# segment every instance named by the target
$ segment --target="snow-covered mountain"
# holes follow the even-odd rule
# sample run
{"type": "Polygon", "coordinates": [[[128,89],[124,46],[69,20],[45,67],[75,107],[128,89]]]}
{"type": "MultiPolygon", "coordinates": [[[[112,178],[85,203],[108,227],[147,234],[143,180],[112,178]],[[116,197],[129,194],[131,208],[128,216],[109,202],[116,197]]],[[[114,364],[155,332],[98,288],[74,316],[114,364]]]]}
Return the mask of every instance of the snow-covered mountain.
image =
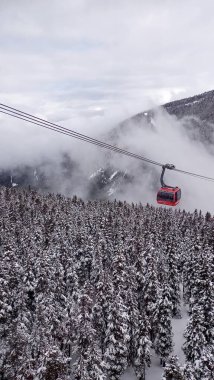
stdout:
{"type": "MultiPolygon", "coordinates": [[[[200,138],[203,142],[214,143],[214,90],[201,94],[167,103],[161,107],[170,115],[172,115],[179,119],[186,118],[189,122],[191,119],[191,124],[195,130],[195,134],[196,138],[200,138]]],[[[147,122],[151,127],[153,124],[154,116],[157,109],[151,109],[135,115],[130,119],[126,120],[121,124],[121,128],[125,128],[132,123],[139,124],[143,121],[147,122]]],[[[191,125],[188,123],[187,128],[191,125]]]]}
{"type": "Polygon", "coordinates": [[[89,177],[89,199],[97,199],[110,198],[108,197],[114,198],[118,190],[122,188],[123,184],[126,184],[132,181],[132,176],[128,173],[117,170],[114,170],[111,166],[106,168],[100,168],[89,177]]]}
{"type": "MultiPolygon", "coordinates": [[[[186,131],[190,133],[192,138],[199,140],[204,144],[214,144],[214,90],[202,94],[164,104],[162,107],[168,114],[174,116],[178,119],[183,119],[183,124],[185,127],[186,131]]],[[[113,129],[110,136],[110,140],[116,144],[120,140],[120,136],[135,125],[145,128],[154,128],[155,115],[158,109],[151,109],[135,115],[131,118],[124,121],[118,126],[113,129]]],[[[127,180],[131,182],[131,177],[128,172],[124,178],[124,173],[117,171],[117,176],[115,180],[116,181],[120,175],[120,180],[115,187],[114,184],[114,180],[112,182],[111,178],[112,172],[107,169],[98,170],[93,176],[93,181],[99,185],[100,181],[103,185],[99,188],[102,193],[102,196],[111,195],[111,192],[108,191],[109,182],[111,182],[111,186],[114,190],[115,188],[114,195],[118,189],[125,185],[127,180]],[[102,179],[104,175],[105,180],[102,179]]],[[[95,189],[96,185],[92,188],[95,189]]]]}
{"type": "MultiPolygon", "coordinates": [[[[10,170],[2,170],[0,173],[0,184],[8,187],[21,186],[30,186],[43,191],[49,191],[62,192],[65,194],[71,194],[73,186],[78,170],[78,162],[74,162],[67,154],[64,154],[56,169],[55,163],[49,162],[42,163],[39,167],[29,166],[15,167],[10,170]]],[[[191,128],[191,136],[196,139],[200,139],[205,144],[214,144],[214,90],[202,94],[168,103],[162,106],[167,113],[174,116],[179,119],[187,120],[186,129],[191,128]]],[[[78,179],[85,190],[86,197],[92,199],[111,198],[115,197],[117,190],[122,188],[133,179],[130,173],[120,171],[117,167],[113,167],[109,164],[107,158],[105,167],[101,167],[93,173],[89,173],[81,178],[82,174],[78,173],[78,179]]],[[[124,121],[114,128],[108,136],[104,139],[111,143],[117,143],[119,141],[120,135],[130,128],[133,124],[142,126],[145,128],[154,128],[154,120],[157,109],[150,109],[138,114],[129,119],[124,121]]]]}

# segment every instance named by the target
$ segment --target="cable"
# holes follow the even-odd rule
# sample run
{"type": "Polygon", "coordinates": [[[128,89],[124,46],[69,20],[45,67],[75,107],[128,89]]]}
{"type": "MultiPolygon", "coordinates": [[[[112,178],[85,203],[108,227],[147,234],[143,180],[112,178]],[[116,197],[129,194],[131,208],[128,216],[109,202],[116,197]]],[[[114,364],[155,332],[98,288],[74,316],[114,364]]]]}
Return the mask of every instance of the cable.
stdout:
{"type": "Polygon", "coordinates": [[[211,181],[213,182],[214,180],[214,178],[205,176],[204,175],[200,175],[195,173],[188,172],[183,170],[177,169],[176,168],[174,169],[173,170],[180,173],[189,175],[195,177],[206,180],[211,181]]]}
{"type": "Polygon", "coordinates": [[[67,130],[68,131],[63,131],[59,129],[51,127],[40,122],[33,121],[26,118],[20,116],[16,116],[8,112],[7,112],[0,110],[0,112],[10,116],[16,117],[18,119],[26,121],[36,125],[44,127],[44,128],[52,130],[71,137],[76,138],[83,141],[102,147],[113,151],[117,153],[120,153],[127,156],[141,160],[149,162],[149,163],[161,166],[162,165],[152,161],[132,153],[113,146],[109,147],[107,144],[97,141],[98,142],[93,142],[88,139],[81,136],[77,136],[72,133],[71,131],[67,130]]]}
{"type": "MultiPolygon", "coordinates": [[[[15,116],[7,112],[0,110],[0,112],[1,112],[7,115],[15,117],[18,119],[26,121],[36,125],[44,127],[44,128],[52,130],[71,137],[76,138],[83,141],[111,150],[117,153],[119,153],[130,157],[139,159],[140,160],[146,161],[146,159],[142,159],[141,156],[136,155],[131,153],[131,152],[126,151],[113,146],[110,148],[103,143],[93,142],[83,137],[78,137],[69,132],[61,131],[56,128],[53,128],[46,125],[41,124],[31,120],[31,121],[22,117],[18,116],[15,116]]],[[[148,160],[148,162],[154,164],[154,163],[150,160],[148,160]]],[[[155,163],[156,166],[158,164],[156,163],[155,163]]]]}
{"type": "Polygon", "coordinates": [[[50,129],[63,134],[70,135],[70,136],[102,147],[122,154],[153,164],[160,166],[162,166],[162,164],[144,157],[125,150],[98,140],[90,137],[68,129],[42,119],[26,113],[5,105],[0,104],[0,112],[19,119],[41,126],[45,128],[50,129]]]}
{"type": "MultiPolygon", "coordinates": [[[[137,154],[127,151],[118,147],[90,137],[86,135],[77,132],[48,121],[17,109],[6,105],[0,102],[0,112],[18,119],[29,122],[29,123],[40,126],[47,129],[69,136],[92,144],[112,151],[121,154],[152,164],[158,166],[163,166],[163,164],[152,160],[137,154]]],[[[171,169],[171,170],[202,179],[214,182],[214,178],[209,177],[202,175],[174,168],[171,169]]]]}

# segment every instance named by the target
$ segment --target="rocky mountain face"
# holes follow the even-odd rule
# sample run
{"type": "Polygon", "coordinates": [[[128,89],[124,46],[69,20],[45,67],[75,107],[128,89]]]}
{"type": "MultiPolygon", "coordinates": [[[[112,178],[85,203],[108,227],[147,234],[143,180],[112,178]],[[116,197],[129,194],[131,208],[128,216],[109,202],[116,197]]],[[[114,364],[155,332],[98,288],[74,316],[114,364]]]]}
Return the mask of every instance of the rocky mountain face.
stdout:
{"type": "Polygon", "coordinates": [[[132,182],[132,178],[131,174],[117,170],[111,167],[101,168],[89,177],[89,190],[88,197],[91,199],[99,199],[114,198],[117,191],[121,189],[125,184],[132,182]]]}
{"type": "MultiPolygon", "coordinates": [[[[186,129],[191,128],[191,133],[194,128],[194,133],[195,139],[199,139],[205,143],[214,143],[214,89],[212,91],[175,101],[164,104],[162,107],[168,114],[174,116],[178,119],[183,119],[184,125],[186,119],[186,129]]],[[[140,124],[143,120],[151,126],[157,109],[152,109],[138,114],[133,116],[131,119],[124,121],[121,125],[122,129],[131,123],[140,124]]]]}
{"type": "Polygon", "coordinates": [[[35,189],[40,190],[44,192],[52,192],[53,190],[56,192],[62,192],[66,194],[72,191],[72,185],[74,180],[73,176],[76,171],[78,171],[78,164],[71,159],[69,155],[65,153],[62,156],[60,161],[54,163],[50,160],[44,162],[38,166],[18,166],[13,168],[9,170],[4,170],[0,171],[0,185],[8,187],[27,187],[29,186],[35,189]]]}
{"type": "MultiPolygon", "coordinates": [[[[214,90],[210,91],[202,94],[187,98],[182,99],[167,103],[162,106],[170,115],[174,115],[179,118],[188,117],[186,116],[193,117],[198,117],[202,121],[214,123],[214,107],[213,109],[214,101],[214,90]]],[[[140,113],[132,117],[131,120],[135,122],[139,122],[143,118],[146,116],[152,116],[154,111],[155,110],[148,110],[150,111],[140,113]]]]}
{"type": "MultiPolygon", "coordinates": [[[[66,195],[73,194],[73,183],[75,180],[73,163],[69,157],[70,165],[65,168],[65,162],[60,163],[57,173],[53,171],[53,164],[50,162],[48,166],[49,172],[46,166],[41,165],[40,167],[32,167],[28,166],[18,167],[11,170],[2,170],[0,173],[0,185],[7,187],[30,187],[46,193],[49,192],[56,192],[66,194],[66,195]],[[60,172],[60,176],[56,175],[60,172]]],[[[87,178],[82,178],[82,184],[87,190],[86,197],[90,199],[104,199],[113,197],[122,186],[132,181],[132,175],[125,173],[108,166],[105,168],[101,168],[93,173],[87,178]]]]}
{"type": "MultiPolygon", "coordinates": [[[[15,167],[10,170],[4,170],[0,171],[0,185],[9,187],[20,186],[29,186],[46,192],[50,191],[61,192],[71,195],[75,178],[74,172],[78,172],[78,163],[74,162],[67,154],[64,153],[56,171],[54,164],[50,162],[46,162],[38,167],[27,166],[15,167]]],[[[214,91],[210,91],[192,97],[171,102],[163,105],[163,109],[170,115],[182,120],[184,125],[186,121],[186,130],[191,129],[191,138],[199,139],[205,144],[214,144],[214,91]]],[[[114,198],[117,190],[133,180],[131,173],[122,172],[111,166],[107,162],[105,167],[101,168],[87,177],[81,179],[81,183],[87,190],[86,197],[91,199],[114,198]]],[[[141,125],[148,127],[153,127],[153,120],[157,109],[151,109],[138,114],[123,122],[112,131],[108,138],[110,142],[116,143],[120,134],[132,124],[141,125]]]]}

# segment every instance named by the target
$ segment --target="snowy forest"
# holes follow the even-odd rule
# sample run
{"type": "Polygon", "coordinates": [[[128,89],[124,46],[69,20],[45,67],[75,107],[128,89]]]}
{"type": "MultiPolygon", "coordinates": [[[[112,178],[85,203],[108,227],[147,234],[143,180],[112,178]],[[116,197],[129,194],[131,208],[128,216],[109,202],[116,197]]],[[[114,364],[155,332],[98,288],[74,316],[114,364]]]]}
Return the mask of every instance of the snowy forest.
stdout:
{"type": "Polygon", "coordinates": [[[0,369],[0,380],[118,380],[130,366],[139,380],[147,380],[147,370],[154,352],[159,356],[164,380],[214,380],[214,290],[214,221],[210,213],[203,215],[199,210],[192,213],[176,209],[130,204],[119,201],[83,201],[75,196],[71,199],[60,195],[40,194],[34,190],[0,187],[0,369]],[[185,330],[183,348],[186,360],[184,366],[173,353],[172,318],[180,318],[181,299],[188,307],[189,319],[185,330]]]}

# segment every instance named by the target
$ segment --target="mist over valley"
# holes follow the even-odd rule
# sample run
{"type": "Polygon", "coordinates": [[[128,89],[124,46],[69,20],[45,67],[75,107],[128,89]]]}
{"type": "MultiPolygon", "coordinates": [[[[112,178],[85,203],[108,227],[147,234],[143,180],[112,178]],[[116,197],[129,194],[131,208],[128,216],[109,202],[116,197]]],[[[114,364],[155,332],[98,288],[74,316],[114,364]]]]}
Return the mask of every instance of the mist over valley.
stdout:
{"type": "MultiPolygon", "coordinates": [[[[38,130],[27,123],[9,119],[5,116],[2,122],[7,133],[0,142],[2,146],[0,155],[1,159],[0,184],[8,187],[21,186],[30,186],[41,191],[60,193],[67,196],[77,195],[86,199],[113,199],[155,204],[156,200],[156,192],[160,185],[160,180],[161,169],[98,147],[44,130],[38,130]],[[19,137],[19,128],[22,128],[22,133],[19,137]],[[14,132],[18,137],[14,139],[14,132]]],[[[103,141],[162,163],[173,163],[177,168],[212,177],[212,164],[214,149],[214,90],[199,95],[165,104],[145,111],[115,125],[112,119],[101,128],[96,128],[92,122],[87,125],[79,121],[80,130],[103,141]]],[[[183,195],[180,207],[189,210],[199,209],[213,211],[209,200],[213,191],[211,183],[177,173],[166,171],[166,183],[181,186],[183,195]],[[200,189],[206,185],[206,198],[200,189]]],[[[57,122],[73,130],[72,120],[57,122]]],[[[102,124],[102,119],[95,122],[102,124]]]]}

